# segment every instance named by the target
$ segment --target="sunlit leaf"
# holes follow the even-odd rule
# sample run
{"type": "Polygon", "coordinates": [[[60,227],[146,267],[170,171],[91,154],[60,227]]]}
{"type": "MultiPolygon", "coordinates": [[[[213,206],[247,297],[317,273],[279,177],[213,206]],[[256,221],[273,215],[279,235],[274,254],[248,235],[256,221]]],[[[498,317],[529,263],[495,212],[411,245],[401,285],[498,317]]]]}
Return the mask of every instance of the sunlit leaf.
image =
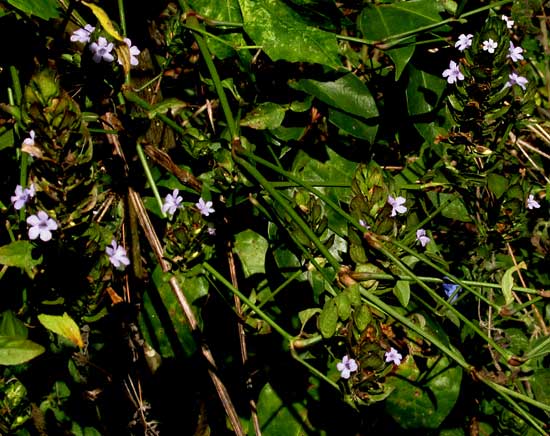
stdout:
{"type": "Polygon", "coordinates": [[[518,273],[520,269],[526,269],[527,267],[526,263],[523,261],[516,266],[509,268],[504,274],[501,281],[501,285],[504,297],[505,297],[505,305],[511,304],[514,300],[512,292],[512,288],[514,285],[514,280],[512,274],[517,271],[518,273]]]}
{"type": "Polygon", "coordinates": [[[0,336],[0,365],[16,365],[24,363],[42,354],[46,350],[42,346],[30,340],[18,337],[0,336]]]}
{"type": "Polygon", "coordinates": [[[124,42],[124,39],[119,33],[113,24],[111,20],[105,11],[100,7],[92,3],[89,3],[85,1],[81,2],[88,7],[96,17],[105,31],[112,37],[120,42],[124,42]]]}
{"type": "Polygon", "coordinates": [[[257,273],[261,274],[265,273],[265,258],[268,246],[267,240],[259,234],[249,229],[235,235],[235,250],[242,264],[244,273],[246,277],[250,276],[257,273]]]}
{"type": "Polygon", "coordinates": [[[258,104],[253,110],[246,114],[244,118],[240,121],[241,126],[250,127],[257,130],[272,129],[276,128],[280,126],[284,118],[286,110],[281,106],[277,104],[269,102],[258,104]]]}
{"type": "Polygon", "coordinates": [[[77,346],[81,348],[85,345],[84,344],[81,336],[80,329],[74,320],[65,312],[62,316],[42,314],[38,315],[38,319],[43,326],[55,333],[67,339],[77,346]]]}
{"type": "Polygon", "coordinates": [[[395,285],[394,289],[394,293],[403,307],[407,307],[409,303],[410,297],[410,282],[405,280],[398,280],[395,285]]]}
{"type": "Polygon", "coordinates": [[[0,314],[0,336],[7,336],[11,337],[16,338],[26,339],[28,335],[28,329],[22,321],[17,318],[11,310],[6,310],[0,314]]]}
{"type": "Polygon", "coordinates": [[[7,0],[8,3],[27,14],[36,16],[45,20],[48,20],[54,18],[61,18],[60,12],[58,8],[58,0],[7,0]]]}
{"type": "Polygon", "coordinates": [[[331,337],[335,334],[337,326],[338,318],[338,307],[335,301],[332,299],[326,302],[320,315],[318,319],[319,329],[323,337],[327,338],[331,337]]]}
{"type": "Polygon", "coordinates": [[[28,241],[14,241],[7,245],[0,247],[0,264],[8,266],[23,268],[32,279],[36,273],[35,268],[38,265],[42,262],[42,258],[34,259],[32,256],[33,245],[28,241]]]}

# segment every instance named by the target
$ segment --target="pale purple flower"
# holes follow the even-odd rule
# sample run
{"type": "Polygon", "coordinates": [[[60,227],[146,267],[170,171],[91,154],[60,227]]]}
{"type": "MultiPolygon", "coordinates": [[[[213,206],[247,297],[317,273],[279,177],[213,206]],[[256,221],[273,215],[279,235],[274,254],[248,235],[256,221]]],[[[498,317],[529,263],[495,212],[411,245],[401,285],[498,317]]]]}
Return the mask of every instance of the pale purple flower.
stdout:
{"type": "Polygon", "coordinates": [[[450,85],[458,81],[456,80],[464,80],[464,76],[461,72],[459,66],[456,62],[452,61],[450,61],[449,68],[445,70],[442,74],[442,76],[447,78],[447,81],[450,85]]]}
{"type": "Polygon", "coordinates": [[[341,377],[345,379],[349,379],[351,374],[351,372],[353,372],[357,371],[358,367],[357,363],[354,359],[350,359],[347,355],[345,355],[342,360],[342,361],[337,364],[337,368],[340,373],[341,373],[341,377]]]}
{"type": "MultiPolygon", "coordinates": [[[[137,66],[139,62],[137,57],[140,53],[141,51],[136,47],[138,46],[132,46],[131,40],[128,38],[124,38],[124,42],[125,42],[129,49],[130,55],[130,64],[134,66],[137,66]]],[[[122,63],[120,59],[118,59],[118,63],[122,65],[122,63]]]]}
{"type": "Polygon", "coordinates": [[[390,350],[385,353],[385,360],[387,363],[392,362],[396,365],[400,365],[401,362],[403,358],[401,354],[395,349],[391,346],[390,350]]]}
{"type": "Polygon", "coordinates": [[[94,42],[90,44],[90,49],[93,54],[93,58],[94,62],[98,63],[104,60],[107,62],[111,62],[115,59],[111,52],[114,46],[113,43],[109,42],[103,37],[99,37],[97,42],[98,43],[94,42]]]}
{"type": "Polygon", "coordinates": [[[524,90],[526,90],[526,86],[525,85],[529,82],[526,78],[515,73],[511,73],[510,75],[509,73],[509,79],[507,83],[506,82],[505,87],[510,87],[514,85],[518,85],[519,86],[524,90]]]}
{"type": "MultiPolygon", "coordinates": [[[[459,292],[460,293],[461,289],[460,285],[452,283],[443,283],[442,285],[444,293],[448,297],[446,298],[450,298],[450,303],[454,303],[458,297],[459,292]]],[[[444,277],[445,281],[450,279],[448,277],[444,277]]]]}
{"type": "Polygon", "coordinates": [[[368,226],[365,220],[361,219],[359,221],[360,226],[364,227],[367,230],[371,229],[370,228],[369,224],[368,226]]]}
{"type": "Polygon", "coordinates": [[[29,188],[23,189],[21,185],[17,185],[13,196],[11,196],[11,201],[15,209],[18,210],[22,209],[25,205],[35,194],[35,189],[33,183],[29,188]]]}
{"type": "Polygon", "coordinates": [[[472,45],[472,41],[473,35],[471,34],[461,34],[458,39],[459,40],[455,43],[455,47],[460,51],[463,51],[468,48],[472,45]]]}
{"type": "Polygon", "coordinates": [[[527,208],[531,210],[532,209],[536,209],[540,208],[540,203],[537,201],[535,199],[533,194],[530,194],[527,200],[527,208]]]}
{"type": "Polygon", "coordinates": [[[53,237],[51,231],[58,229],[58,225],[54,219],[50,218],[46,212],[42,211],[38,211],[37,215],[32,215],[27,218],[27,223],[31,226],[28,231],[29,238],[33,240],[39,237],[42,241],[47,242],[53,237]]]}
{"type": "Polygon", "coordinates": [[[498,45],[498,43],[494,41],[491,38],[483,42],[482,50],[487,51],[492,54],[493,54],[498,45]]]}
{"type": "Polygon", "coordinates": [[[215,236],[216,234],[216,229],[213,227],[208,227],[207,232],[210,236],[215,236]]]}
{"type": "Polygon", "coordinates": [[[35,131],[33,130],[32,129],[29,133],[29,137],[24,139],[23,141],[23,145],[30,146],[34,146],[35,144],[35,131]]]}
{"type": "Polygon", "coordinates": [[[523,48],[519,46],[517,47],[516,48],[511,40],[509,50],[507,57],[512,59],[513,62],[517,62],[519,60],[523,60],[524,58],[522,54],[523,52],[523,48]]]}
{"type": "Polygon", "coordinates": [[[202,197],[201,197],[197,203],[195,205],[199,210],[201,214],[205,216],[209,216],[210,214],[215,212],[215,211],[212,207],[214,202],[210,201],[206,201],[206,203],[202,197]]]}
{"type": "Polygon", "coordinates": [[[418,229],[416,232],[416,239],[419,243],[420,241],[421,246],[424,247],[429,243],[431,239],[426,235],[426,231],[423,229],[418,229]]]}
{"type": "Polygon", "coordinates": [[[73,32],[70,38],[71,41],[73,42],[88,43],[90,40],[91,33],[94,32],[95,28],[87,23],[84,27],[77,30],[73,32]]]}
{"type": "Polygon", "coordinates": [[[501,19],[506,22],[507,28],[511,30],[514,25],[514,21],[507,17],[508,16],[502,15],[501,19]]]}
{"type": "Polygon", "coordinates": [[[181,207],[181,202],[182,204],[183,198],[179,194],[179,189],[174,189],[172,194],[168,194],[165,198],[164,204],[162,206],[162,213],[168,213],[171,217],[175,213],[177,209],[181,207]]]}
{"type": "Polygon", "coordinates": [[[127,255],[126,251],[124,247],[118,245],[116,241],[113,239],[110,246],[106,246],[106,252],[109,257],[110,262],[112,263],[115,268],[119,269],[123,269],[131,263],[127,255]]]}
{"type": "Polygon", "coordinates": [[[406,199],[400,196],[396,198],[392,197],[394,196],[389,195],[388,198],[387,202],[392,206],[392,211],[390,216],[393,217],[397,215],[395,214],[402,214],[406,212],[407,211],[407,207],[403,205],[405,203],[406,199]]]}

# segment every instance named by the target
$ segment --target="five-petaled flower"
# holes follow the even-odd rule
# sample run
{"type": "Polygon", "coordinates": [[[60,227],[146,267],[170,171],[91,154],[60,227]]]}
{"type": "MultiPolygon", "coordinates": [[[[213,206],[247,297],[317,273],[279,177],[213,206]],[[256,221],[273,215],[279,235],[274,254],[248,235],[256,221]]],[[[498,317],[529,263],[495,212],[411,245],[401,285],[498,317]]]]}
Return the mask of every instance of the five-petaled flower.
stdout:
{"type": "Polygon", "coordinates": [[[397,365],[401,365],[400,364],[403,358],[401,354],[395,349],[391,346],[390,350],[385,353],[385,361],[389,363],[390,362],[392,362],[397,365]]]}
{"type": "Polygon", "coordinates": [[[405,203],[406,199],[400,196],[396,198],[392,197],[394,196],[389,195],[388,198],[387,202],[392,206],[392,211],[390,216],[392,217],[396,216],[397,213],[402,214],[406,212],[407,211],[407,207],[403,205],[405,203]]]}
{"type": "Polygon", "coordinates": [[[179,189],[174,189],[172,194],[168,194],[165,198],[165,200],[162,206],[162,213],[168,213],[171,217],[181,205],[183,198],[179,194],[179,189]]]}
{"type": "Polygon", "coordinates": [[[206,203],[202,197],[201,197],[197,203],[195,205],[203,216],[209,216],[210,214],[215,212],[215,211],[212,207],[214,202],[210,201],[206,201],[206,203]]]}
{"type": "Polygon", "coordinates": [[[498,45],[498,43],[494,41],[491,38],[483,42],[482,50],[487,51],[492,54],[493,54],[498,45]]]}
{"type": "Polygon", "coordinates": [[[473,35],[471,34],[461,34],[458,39],[459,40],[455,43],[455,47],[460,51],[463,51],[468,48],[472,45],[472,41],[473,35]]]}
{"type": "Polygon", "coordinates": [[[358,366],[355,360],[348,357],[348,355],[345,355],[342,360],[342,361],[337,364],[337,368],[340,373],[342,378],[347,379],[351,378],[350,377],[352,371],[353,372],[357,371],[358,367],[358,366]]]}
{"type": "Polygon", "coordinates": [[[88,43],[90,40],[91,33],[93,33],[95,29],[96,28],[90,25],[91,24],[86,24],[84,27],[74,31],[70,38],[71,41],[73,42],[88,43]]]}
{"type": "Polygon", "coordinates": [[[34,184],[30,184],[32,185],[28,188],[23,189],[21,185],[17,185],[13,196],[11,196],[11,201],[15,209],[18,210],[22,209],[29,200],[34,197],[35,193],[35,189],[34,184]]]}
{"type": "Polygon", "coordinates": [[[109,42],[103,37],[99,37],[97,42],[98,43],[94,42],[90,44],[90,49],[93,54],[93,58],[94,62],[98,63],[104,60],[107,62],[111,62],[115,59],[111,52],[114,46],[113,43],[109,42]]]}
{"type": "MultiPolygon", "coordinates": [[[[458,295],[461,290],[461,286],[453,283],[445,283],[445,281],[442,285],[444,293],[448,297],[446,298],[450,298],[450,303],[454,303],[458,297],[458,295]]],[[[449,280],[448,277],[444,277],[444,279],[449,280]]]]}
{"type": "Polygon", "coordinates": [[[37,215],[32,215],[27,218],[27,223],[31,226],[28,231],[29,238],[33,240],[39,237],[42,241],[47,242],[53,237],[51,231],[58,229],[58,225],[54,219],[50,218],[46,212],[42,211],[38,211],[37,215]]]}
{"type": "MultiPolygon", "coordinates": [[[[131,40],[128,38],[124,38],[124,42],[125,42],[129,49],[130,57],[130,64],[133,66],[137,66],[139,62],[137,57],[140,53],[141,51],[136,47],[138,46],[132,46],[131,40]]],[[[117,63],[122,64],[121,60],[119,58],[117,63]]]]}
{"type": "Polygon", "coordinates": [[[530,194],[527,200],[527,208],[531,210],[532,209],[536,209],[540,208],[540,205],[538,201],[536,201],[533,194],[530,194]]]}
{"type": "Polygon", "coordinates": [[[452,61],[450,61],[449,68],[445,70],[442,74],[442,76],[447,78],[447,81],[450,85],[458,81],[456,80],[464,80],[464,76],[461,72],[459,66],[456,62],[452,61]]]}
{"type": "Polygon", "coordinates": [[[506,22],[507,28],[511,30],[514,25],[514,21],[507,17],[508,16],[502,15],[501,19],[506,22]]]}
{"type": "Polygon", "coordinates": [[[110,262],[112,263],[115,268],[119,269],[123,269],[131,263],[127,255],[126,251],[124,247],[118,245],[116,241],[113,239],[110,246],[106,246],[106,252],[109,257],[110,262]]]}
{"type": "Polygon", "coordinates": [[[418,229],[416,232],[416,239],[419,243],[420,241],[421,246],[424,247],[430,242],[430,238],[426,235],[426,231],[423,229],[418,229]]]}
{"type": "Polygon", "coordinates": [[[516,73],[513,73],[509,74],[509,79],[507,83],[506,82],[505,87],[510,87],[514,85],[518,85],[519,86],[524,90],[526,90],[526,86],[525,86],[528,82],[528,81],[525,77],[521,76],[520,76],[516,73]]]}
{"type": "Polygon", "coordinates": [[[517,62],[519,60],[523,60],[524,58],[522,54],[523,52],[523,48],[519,46],[517,47],[516,48],[511,40],[509,50],[507,57],[512,59],[513,62],[517,62]]]}

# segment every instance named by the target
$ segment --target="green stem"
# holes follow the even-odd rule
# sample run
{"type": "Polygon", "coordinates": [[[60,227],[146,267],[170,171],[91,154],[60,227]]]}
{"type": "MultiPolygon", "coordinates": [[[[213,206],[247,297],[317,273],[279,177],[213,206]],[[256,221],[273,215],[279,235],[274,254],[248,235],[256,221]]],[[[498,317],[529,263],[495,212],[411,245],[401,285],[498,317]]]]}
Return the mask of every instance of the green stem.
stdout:
{"type": "Polygon", "coordinates": [[[317,236],[294,210],[289,203],[272,185],[258,170],[245,160],[235,155],[235,161],[245,169],[258,182],[285,211],[289,216],[298,226],[312,242],[331,265],[337,273],[340,268],[340,264],[322,243],[317,236]]]}
{"type": "Polygon", "coordinates": [[[156,184],[153,178],[152,174],[148,165],[146,157],[140,144],[137,144],[136,147],[137,153],[145,173],[148,182],[151,188],[159,206],[160,211],[163,218],[167,217],[166,213],[162,211],[163,202],[160,195],[156,184]]]}
{"type": "Polygon", "coordinates": [[[127,32],[125,15],[124,0],[118,0],[118,7],[120,18],[120,24],[123,36],[127,36],[127,32]]]}

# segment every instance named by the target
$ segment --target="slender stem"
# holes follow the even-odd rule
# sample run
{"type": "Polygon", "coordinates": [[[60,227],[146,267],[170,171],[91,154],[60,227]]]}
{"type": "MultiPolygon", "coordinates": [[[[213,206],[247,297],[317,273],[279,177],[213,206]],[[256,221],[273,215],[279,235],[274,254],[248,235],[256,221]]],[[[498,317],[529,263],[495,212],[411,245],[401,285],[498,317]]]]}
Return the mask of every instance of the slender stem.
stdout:
{"type": "Polygon", "coordinates": [[[148,182],[151,188],[159,206],[160,211],[163,218],[167,217],[166,213],[162,210],[163,202],[159,193],[158,189],[151,172],[147,162],[147,159],[140,144],[137,144],[136,147],[137,153],[145,173],[148,182]]]}
{"type": "Polygon", "coordinates": [[[127,32],[125,15],[124,0],[118,0],[118,7],[120,18],[120,24],[123,36],[127,36],[127,32]]]}

